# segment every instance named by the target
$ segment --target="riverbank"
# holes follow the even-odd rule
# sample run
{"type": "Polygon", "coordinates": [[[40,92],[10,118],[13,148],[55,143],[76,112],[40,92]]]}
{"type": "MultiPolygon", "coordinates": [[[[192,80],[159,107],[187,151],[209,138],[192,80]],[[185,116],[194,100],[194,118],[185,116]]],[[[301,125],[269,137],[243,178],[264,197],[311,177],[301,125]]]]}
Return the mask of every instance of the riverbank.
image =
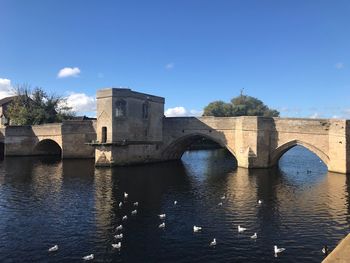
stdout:
{"type": "Polygon", "coordinates": [[[323,263],[331,263],[335,262],[340,263],[350,262],[350,234],[348,234],[345,238],[341,240],[341,241],[336,247],[322,262],[323,263]]]}

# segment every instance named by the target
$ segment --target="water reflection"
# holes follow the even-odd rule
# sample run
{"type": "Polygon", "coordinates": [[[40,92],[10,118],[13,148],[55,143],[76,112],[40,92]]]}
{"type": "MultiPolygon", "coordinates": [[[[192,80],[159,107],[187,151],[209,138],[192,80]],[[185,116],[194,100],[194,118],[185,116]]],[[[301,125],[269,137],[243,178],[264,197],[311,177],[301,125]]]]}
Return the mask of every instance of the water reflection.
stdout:
{"type": "Polygon", "coordinates": [[[83,255],[94,253],[97,260],[104,262],[267,262],[277,261],[290,262],[303,261],[318,262],[322,260],[321,248],[325,243],[332,247],[349,231],[349,176],[330,173],[317,157],[304,149],[297,147],[285,154],[280,161],[280,168],[250,170],[238,168],[235,159],[225,151],[192,151],[184,154],[182,161],[140,166],[95,169],[93,160],[68,160],[62,161],[31,158],[8,158],[0,164],[0,262],[32,261],[39,262],[80,262],[83,255]],[[110,247],[116,233],[115,227],[121,223],[124,227],[123,249],[118,252],[110,247]],[[274,244],[288,249],[277,258],[273,257],[273,249],[274,244]],[[166,229],[158,229],[160,213],[166,213],[166,229]],[[47,254],[48,246],[59,244],[59,253],[47,254]],[[134,201],[139,201],[138,214],[131,217],[134,201]],[[193,225],[203,226],[203,232],[192,233],[193,225]],[[209,247],[209,243],[215,236],[218,243],[215,249],[209,247]],[[245,226],[248,231],[241,233],[237,232],[237,225],[245,226]],[[259,233],[256,241],[249,238],[255,232],[259,233]],[[129,192],[129,198],[124,201],[123,192],[129,192]],[[123,215],[129,216],[126,222],[120,221],[123,215]],[[122,200],[123,208],[118,206],[122,200]],[[174,205],[174,199],[179,203],[174,205]]]}

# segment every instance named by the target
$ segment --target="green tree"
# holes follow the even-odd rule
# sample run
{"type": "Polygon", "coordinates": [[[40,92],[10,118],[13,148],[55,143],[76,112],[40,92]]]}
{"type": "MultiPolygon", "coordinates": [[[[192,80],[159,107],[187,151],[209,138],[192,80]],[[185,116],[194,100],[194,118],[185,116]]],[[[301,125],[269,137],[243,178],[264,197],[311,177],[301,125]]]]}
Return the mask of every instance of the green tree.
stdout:
{"type": "Polygon", "coordinates": [[[35,88],[32,92],[28,85],[22,85],[17,87],[16,94],[12,102],[9,106],[7,110],[7,115],[12,125],[33,125],[47,123],[62,122],[63,120],[70,119],[75,115],[67,105],[65,99],[59,96],[53,95],[49,95],[41,88],[35,88]]]}
{"type": "Polygon", "coordinates": [[[215,101],[208,104],[204,109],[203,117],[204,116],[226,117],[233,116],[257,116],[274,117],[278,117],[279,113],[277,110],[271,109],[260,100],[254,97],[249,96],[241,94],[241,95],[236,97],[232,99],[230,103],[226,103],[222,101],[215,101]]]}
{"type": "Polygon", "coordinates": [[[226,103],[222,101],[215,101],[210,103],[205,107],[203,116],[210,116],[225,117],[232,116],[232,105],[228,103],[226,103]]]}

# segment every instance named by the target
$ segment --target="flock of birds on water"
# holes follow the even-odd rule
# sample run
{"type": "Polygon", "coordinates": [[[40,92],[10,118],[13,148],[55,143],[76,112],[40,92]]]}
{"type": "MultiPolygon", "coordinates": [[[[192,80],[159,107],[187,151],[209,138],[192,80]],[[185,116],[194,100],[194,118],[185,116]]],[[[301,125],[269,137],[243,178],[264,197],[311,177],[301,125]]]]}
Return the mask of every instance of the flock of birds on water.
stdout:
{"type": "MultiPolygon", "coordinates": [[[[119,224],[115,229],[119,234],[114,235],[114,238],[119,242],[111,244],[112,248],[120,250],[122,248],[122,244],[121,240],[123,239],[123,233],[121,233],[123,229],[123,224],[119,224]]],[[[283,248],[280,248],[276,245],[274,245],[273,251],[276,258],[280,252],[281,253],[287,249],[283,248]]],[[[158,228],[163,229],[165,228],[165,222],[166,214],[159,214],[158,217],[163,220],[161,224],[159,224],[158,228]]],[[[90,254],[82,257],[82,259],[85,261],[93,260],[95,258],[94,254],[90,254]]],[[[133,205],[135,209],[131,211],[131,215],[134,216],[137,214],[137,208],[139,204],[138,202],[134,202],[133,205]]],[[[48,249],[48,252],[55,252],[59,250],[59,246],[56,244],[48,249]]],[[[203,227],[194,225],[193,230],[194,233],[201,232],[203,227]]],[[[214,247],[218,244],[215,236],[209,244],[210,247],[214,247]]],[[[238,233],[242,233],[248,229],[243,227],[238,224],[238,233]]],[[[326,244],[322,249],[323,254],[328,255],[328,248],[326,244]]],[[[255,240],[259,237],[256,232],[249,238],[255,240]]],[[[128,219],[127,215],[122,216],[122,221],[126,221],[128,219]]],[[[124,192],[124,200],[128,199],[128,193],[124,192]]],[[[258,199],[257,204],[262,206],[263,201],[258,199]]],[[[123,207],[123,202],[119,202],[119,208],[123,207]]],[[[221,200],[225,200],[226,196],[224,194],[221,198],[221,200]]],[[[222,206],[224,202],[219,202],[217,206],[222,206]]],[[[179,204],[175,199],[174,204],[175,205],[179,204]]]]}

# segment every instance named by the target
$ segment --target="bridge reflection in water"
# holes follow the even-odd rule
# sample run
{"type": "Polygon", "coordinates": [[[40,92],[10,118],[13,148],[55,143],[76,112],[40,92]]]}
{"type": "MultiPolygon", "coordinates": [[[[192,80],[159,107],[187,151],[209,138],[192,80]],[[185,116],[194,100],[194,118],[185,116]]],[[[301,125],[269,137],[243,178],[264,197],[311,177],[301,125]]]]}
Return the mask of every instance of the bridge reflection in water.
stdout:
{"type": "Polygon", "coordinates": [[[95,169],[93,160],[59,160],[31,158],[8,158],[0,164],[0,261],[20,261],[24,258],[39,262],[72,262],[80,260],[83,255],[94,252],[95,257],[105,261],[132,262],[150,261],[155,262],[238,262],[270,262],[275,260],[272,249],[274,244],[288,248],[277,260],[293,262],[320,262],[323,257],[321,250],[325,243],[331,248],[349,231],[350,205],[349,194],[350,187],[348,175],[329,173],[320,159],[301,147],[296,147],[285,154],[280,160],[280,168],[248,170],[237,167],[236,160],[226,150],[196,151],[185,152],[181,161],[139,166],[95,169]],[[115,227],[121,223],[121,217],[126,214],[130,218],[123,224],[125,228],[122,251],[118,252],[111,249],[115,227]],[[158,213],[167,213],[165,231],[158,229],[158,213]],[[59,254],[47,255],[47,247],[57,243],[60,247],[59,254]],[[140,203],[137,216],[130,216],[134,200],[140,203]],[[123,200],[123,192],[129,192],[129,200],[119,209],[119,202],[123,200]],[[219,243],[214,250],[207,246],[214,236],[219,243]],[[192,230],[193,225],[203,226],[203,232],[194,234],[192,230]],[[239,224],[249,229],[241,235],[236,232],[239,224]],[[255,242],[249,238],[255,231],[259,234],[255,242]],[[256,204],[258,199],[264,202],[260,205],[256,204]],[[174,199],[179,203],[174,206],[174,199]],[[220,199],[225,194],[225,200],[220,199]]]}

